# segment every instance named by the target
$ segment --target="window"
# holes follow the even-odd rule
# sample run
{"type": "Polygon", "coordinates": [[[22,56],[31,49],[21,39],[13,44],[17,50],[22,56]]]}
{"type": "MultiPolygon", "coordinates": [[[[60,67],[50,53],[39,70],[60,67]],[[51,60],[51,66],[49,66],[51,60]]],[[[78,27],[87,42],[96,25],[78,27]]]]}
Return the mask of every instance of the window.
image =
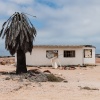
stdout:
{"type": "Polygon", "coordinates": [[[84,58],[92,58],[92,49],[84,49],[84,58]]]}
{"type": "Polygon", "coordinates": [[[64,50],[64,57],[75,57],[75,50],[64,50]]]}
{"type": "Polygon", "coordinates": [[[47,50],[46,53],[46,57],[49,59],[56,57],[58,58],[58,50],[47,50]]]}

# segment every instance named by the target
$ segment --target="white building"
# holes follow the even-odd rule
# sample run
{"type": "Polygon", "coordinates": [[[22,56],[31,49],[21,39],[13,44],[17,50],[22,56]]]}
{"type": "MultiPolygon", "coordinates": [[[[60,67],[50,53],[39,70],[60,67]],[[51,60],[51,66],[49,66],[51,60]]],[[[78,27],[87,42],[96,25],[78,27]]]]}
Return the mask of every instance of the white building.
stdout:
{"type": "Polygon", "coordinates": [[[95,47],[91,45],[80,45],[76,46],[64,45],[35,45],[33,48],[31,56],[30,53],[26,53],[26,63],[27,65],[38,66],[51,66],[53,64],[62,65],[60,66],[65,65],[76,65],[80,64],[81,66],[85,64],[91,65],[95,65],[95,47]]]}

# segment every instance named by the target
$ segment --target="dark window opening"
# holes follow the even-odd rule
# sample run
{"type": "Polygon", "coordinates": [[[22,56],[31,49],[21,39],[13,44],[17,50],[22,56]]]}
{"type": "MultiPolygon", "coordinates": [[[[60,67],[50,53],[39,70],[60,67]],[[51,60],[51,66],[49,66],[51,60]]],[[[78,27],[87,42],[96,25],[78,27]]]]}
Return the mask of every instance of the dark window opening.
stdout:
{"type": "Polygon", "coordinates": [[[65,50],[64,53],[64,57],[75,57],[75,51],[73,50],[67,51],[69,50],[65,50]]]}

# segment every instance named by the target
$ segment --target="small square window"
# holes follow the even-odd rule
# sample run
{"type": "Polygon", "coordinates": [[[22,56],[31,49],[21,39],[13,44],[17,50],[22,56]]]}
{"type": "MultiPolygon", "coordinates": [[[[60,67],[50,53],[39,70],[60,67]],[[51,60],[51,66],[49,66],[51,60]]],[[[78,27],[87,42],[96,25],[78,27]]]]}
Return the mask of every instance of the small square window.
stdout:
{"type": "Polygon", "coordinates": [[[92,49],[84,49],[84,58],[92,58],[92,49]]]}

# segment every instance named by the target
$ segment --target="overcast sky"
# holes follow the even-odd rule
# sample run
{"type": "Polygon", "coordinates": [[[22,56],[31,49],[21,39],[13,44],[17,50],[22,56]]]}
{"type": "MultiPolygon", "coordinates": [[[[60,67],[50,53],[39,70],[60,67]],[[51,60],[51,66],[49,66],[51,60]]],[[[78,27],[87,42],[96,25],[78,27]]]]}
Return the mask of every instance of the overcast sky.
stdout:
{"type": "MultiPolygon", "coordinates": [[[[34,16],[37,16],[37,18],[34,18],[30,16],[28,16],[32,22],[35,27],[37,31],[37,36],[34,42],[34,44],[55,44],[74,45],[94,45],[96,48],[96,53],[100,53],[100,11],[100,0],[0,0],[0,29],[1,29],[3,22],[7,20],[14,12],[22,12],[30,14],[34,16]]],[[[0,39],[0,55],[5,53],[5,54],[9,54],[8,53],[4,52],[7,50],[4,49],[5,45],[4,40],[0,39]]]]}

